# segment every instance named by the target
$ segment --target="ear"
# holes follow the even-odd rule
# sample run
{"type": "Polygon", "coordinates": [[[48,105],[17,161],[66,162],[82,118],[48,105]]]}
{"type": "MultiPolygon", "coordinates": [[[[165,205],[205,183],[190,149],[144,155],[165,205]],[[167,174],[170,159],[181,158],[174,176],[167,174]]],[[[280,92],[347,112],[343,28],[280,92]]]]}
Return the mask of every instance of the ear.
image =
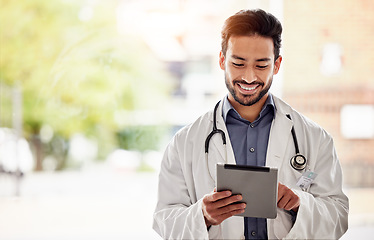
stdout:
{"type": "Polygon", "coordinates": [[[275,62],[274,65],[274,70],[273,74],[276,75],[279,71],[282,60],[282,56],[280,54],[278,58],[275,62]]]}
{"type": "Polygon", "coordinates": [[[219,58],[219,64],[221,69],[224,70],[225,70],[225,57],[222,51],[220,51],[219,58]]]}

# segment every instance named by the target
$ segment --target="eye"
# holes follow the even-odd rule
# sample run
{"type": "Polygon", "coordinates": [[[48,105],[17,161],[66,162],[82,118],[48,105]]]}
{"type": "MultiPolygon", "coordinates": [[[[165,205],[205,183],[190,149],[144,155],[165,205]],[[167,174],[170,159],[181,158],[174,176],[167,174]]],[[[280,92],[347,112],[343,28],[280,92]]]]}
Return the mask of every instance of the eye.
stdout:
{"type": "Polygon", "coordinates": [[[232,62],[232,64],[236,67],[243,67],[244,65],[245,64],[240,64],[232,62]]]}
{"type": "Polygon", "coordinates": [[[257,65],[256,67],[260,69],[264,69],[268,67],[268,65],[263,66],[261,65],[257,65]]]}

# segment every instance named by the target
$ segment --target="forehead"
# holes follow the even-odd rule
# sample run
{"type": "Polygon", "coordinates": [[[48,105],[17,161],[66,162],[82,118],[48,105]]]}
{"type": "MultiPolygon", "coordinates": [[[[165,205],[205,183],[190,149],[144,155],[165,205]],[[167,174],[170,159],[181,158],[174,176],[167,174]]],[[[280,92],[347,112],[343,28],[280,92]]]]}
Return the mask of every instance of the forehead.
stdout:
{"type": "Polygon", "coordinates": [[[255,59],[262,58],[267,58],[274,59],[274,50],[273,39],[256,35],[251,36],[230,36],[227,47],[227,54],[229,57],[234,55],[239,56],[246,59],[257,58],[255,59]]]}

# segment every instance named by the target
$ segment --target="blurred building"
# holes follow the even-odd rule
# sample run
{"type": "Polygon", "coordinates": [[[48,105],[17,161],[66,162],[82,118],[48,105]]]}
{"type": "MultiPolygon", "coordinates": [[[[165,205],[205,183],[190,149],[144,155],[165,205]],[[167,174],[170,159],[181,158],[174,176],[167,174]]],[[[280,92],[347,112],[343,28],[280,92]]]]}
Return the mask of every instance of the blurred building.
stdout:
{"type": "Polygon", "coordinates": [[[223,72],[219,67],[218,60],[221,41],[221,29],[226,18],[242,9],[262,8],[269,10],[278,16],[282,15],[282,1],[274,0],[235,0],[231,1],[221,0],[208,0],[204,1],[194,0],[167,0],[159,1],[145,0],[131,3],[125,1],[118,7],[117,20],[119,32],[123,34],[132,34],[136,33],[142,37],[147,45],[156,56],[166,64],[168,70],[175,76],[175,86],[172,96],[173,100],[165,105],[166,112],[172,110],[173,114],[163,114],[168,117],[164,120],[173,125],[180,126],[193,122],[197,117],[213,107],[217,101],[227,94],[223,76],[223,72]]]}
{"type": "Polygon", "coordinates": [[[272,13],[282,21],[284,29],[281,53],[284,57],[280,74],[275,77],[272,92],[288,101],[293,107],[321,125],[333,136],[345,175],[345,181],[348,186],[374,186],[374,78],[370,66],[374,65],[374,44],[372,40],[374,36],[374,2],[365,0],[348,0],[344,1],[334,0],[320,1],[306,0],[296,1],[288,0],[214,1],[210,0],[201,2],[197,10],[198,0],[186,0],[180,1],[167,0],[156,3],[149,1],[133,2],[119,7],[117,13],[119,32],[137,32],[142,37],[149,47],[166,65],[176,80],[173,98],[164,109],[172,110],[173,114],[164,114],[170,124],[180,126],[190,123],[198,116],[213,106],[226,92],[222,72],[218,66],[218,55],[220,48],[220,32],[224,20],[234,13],[242,9],[262,8],[272,13]]]}
{"type": "Polygon", "coordinates": [[[318,123],[332,135],[345,173],[345,181],[348,186],[374,186],[374,78],[370,66],[374,65],[374,2],[365,0],[328,0],[324,1],[306,0],[297,1],[289,0],[258,0],[242,1],[208,0],[203,2],[195,0],[167,0],[154,2],[145,0],[137,2],[124,1],[118,8],[117,13],[118,30],[121,34],[136,33],[142,37],[152,52],[164,63],[175,78],[175,85],[172,100],[165,105],[164,121],[176,126],[182,126],[191,122],[198,116],[211,108],[227,92],[223,79],[223,73],[218,65],[218,56],[220,48],[220,31],[225,19],[241,9],[261,8],[274,14],[283,24],[284,29],[281,53],[284,56],[280,73],[275,76],[271,92],[286,100],[297,110],[318,123]]]}
{"type": "Polygon", "coordinates": [[[300,1],[284,0],[284,22],[283,49],[284,89],[283,96],[294,108],[320,124],[333,136],[339,157],[343,167],[346,186],[374,186],[374,78],[372,70],[374,63],[374,1],[352,0],[342,1],[336,0],[318,1],[318,5],[315,1],[306,0],[300,1]]]}

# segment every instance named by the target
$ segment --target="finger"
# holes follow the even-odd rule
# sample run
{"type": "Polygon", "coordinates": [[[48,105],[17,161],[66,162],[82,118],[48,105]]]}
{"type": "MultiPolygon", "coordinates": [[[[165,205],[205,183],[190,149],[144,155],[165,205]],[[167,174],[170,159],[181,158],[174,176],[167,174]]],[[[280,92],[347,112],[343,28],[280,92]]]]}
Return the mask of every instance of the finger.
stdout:
{"type": "Polygon", "coordinates": [[[291,210],[299,206],[299,205],[298,201],[293,199],[289,199],[288,201],[283,201],[278,203],[278,207],[286,210],[291,210]]]}
{"type": "Polygon", "coordinates": [[[244,203],[240,203],[242,204],[235,204],[218,209],[216,211],[209,215],[209,217],[213,223],[214,224],[218,224],[222,222],[224,220],[230,217],[244,212],[245,210],[246,204],[244,203]]]}
{"type": "Polygon", "coordinates": [[[298,197],[296,196],[297,197],[292,197],[286,204],[284,207],[284,209],[289,210],[295,209],[296,208],[300,205],[300,201],[298,197]]]}
{"type": "Polygon", "coordinates": [[[217,224],[219,224],[228,218],[239,214],[244,213],[245,209],[239,209],[237,210],[228,212],[218,216],[216,219],[217,224]]]}
{"type": "Polygon", "coordinates": [[[280,199],[285,193],[288,188],[284,185],[280,183],[278,183],[278,202],[280,199]]]}
{"type": "Polygon", "coordinates": [[[288,203],[290,200],[290,196],[289,196],[284,195],[280,197],[282,198],[278,200],[277,206],[280,208],[285,208],[285,207],[288,203]]]}
{"type": "Polygon", "coordinates": [[[229,197],[231,194],[231,192],[229,191],[223,191],[221,192],[214,192],[210,194],[204,196],[203,201],[205,204],[209,204],[217,201],[221,199],[229,197]]]}
{"type": "Polygon", "coordinates": [[[234,215],[241,213],[245,211],[246,204],[244,203],[231,204],[220,208],[217,208],[217,203],[218,203],[224,200],[219,200],[218,202],[205,204],[203,202],[203,213],[207,223],[211,225],[215,225],[218,224],[227,218],[234,215]]]}
{"type": "Polygon", "coordinates": [[[245,210],[245,208],[241,208],[234,210],[226,213],[220,216],[223,216],[225,219],[232,216],[243,213],[245,210]]]}
{"type": "Polygon", "coordinates": [[[241,195],[235,195],[230,197],[218,200],[214,202],[206,201],[203,200],[203,207],[207,213],[213,217],[216,216],[226,213],[230,211],[235,210],[242,208],[245,208],[245,204],[244,206],[243,204],[241,208],[240,205],[236,204],[235,203],[243,199],[241,195]]]}
{"type": "Polygon", "coordinates": [[[215,202],[222,199],[226,198],[232,195],[231,191],[223,191],[219,192],[215,192],[210,195],[209,195],[207,200],[209,200],[211,202],[215,202]]]}
{"type": "Polygon", "coordinates": [[[235,195],[225,198],[219,200],[213,203],[214,207],[217,208],[221,208],[235,203],[242,200],[243,199],[241,195],[235,195]]]}
{"type": "Polygon", "coordinates": [[[236,212],[238,211],[245,210],[246,206],[246,204],[244,203],[236,203],[238,204],[234,204],[228,205],[224,207],[218,209],[217,212],[218,215],[223,215],[228,214],[232,212],[236,212]]]}
{"type": "Polygon", "coordinates": [[[298,196],[290,189],[283,185],[285,187],[281,187],[281,193],[279,196],[279,198],[277,204],[278,207],[281,208],[288,210],[294,209],[300,205],[300,200],[298,196]]]}
{"type": "Polygon", "coordinates": [[[291,211],[289,210],[293,210],[299,207],[300,203],[299,205],[299,202],[295,201],[289,201],[289,202],[285,207],[285,209],[291,211]]]}

